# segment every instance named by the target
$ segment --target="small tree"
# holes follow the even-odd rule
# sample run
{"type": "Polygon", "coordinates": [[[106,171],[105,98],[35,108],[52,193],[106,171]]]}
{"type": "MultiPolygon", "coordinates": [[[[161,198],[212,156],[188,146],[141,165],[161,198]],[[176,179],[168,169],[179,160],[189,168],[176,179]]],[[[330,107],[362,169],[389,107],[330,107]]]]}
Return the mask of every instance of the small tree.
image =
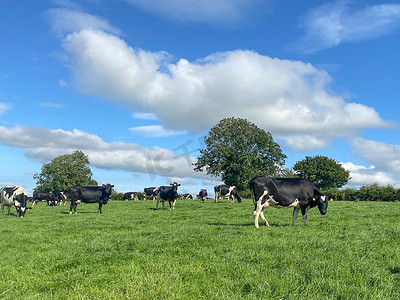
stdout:
{"type": "Polygon", "coordinates": [[[300,177],[308,179],[314,182],[319,188],[324,189],[335,188],[339,188],[345,185],[349,181],[350,177],[350,172],[344,169],[336,160],[323,156],[315,156],[313,157],[306,157],[304,160],[296,162],[293,168],[300,177]]]}
{"type": "Polygon", "coordinates": [[[270,133],[259,128],[254,124],[244,119],[229,118],[225,118],[211,129],[208,136],[204,138],[205,145],[205,149],[200,149],[200,154],[194,166],[194,171],[202,171],[205,167],[205,171],[213,176],[221,176],[223,181],[227,184],[234,185],[240,190],[246,189],[249,181],[252,177],[259,175],[276,175],[284,164],[286,156],[282,152],[280,147],[273,139],[270,133]]]}
{"type": "Polygon", "coordinates": [[[33,177],[36,181],[37,186],[36,190],[41,191],[50,191],[57,192],[65,190],[73,186],[78,186],[97,185],[96,181],[92,179],[92,173],[90,169],[87,165],[90,164],[87,156],[81,151],[76,151],[71,154],[60,155],[52,160],[51,162],[43,164],[40,174],[35,173],[33,177]]]}

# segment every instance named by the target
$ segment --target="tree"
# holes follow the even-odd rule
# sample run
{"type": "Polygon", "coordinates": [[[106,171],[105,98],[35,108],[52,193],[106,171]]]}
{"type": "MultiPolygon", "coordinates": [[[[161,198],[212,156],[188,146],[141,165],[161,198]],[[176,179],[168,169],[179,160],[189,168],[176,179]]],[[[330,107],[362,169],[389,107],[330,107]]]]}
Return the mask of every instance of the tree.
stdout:
{"type": "Polygon", "coordinates": [[[97,185],[96,181],[92,179],[92,173],[90,169],[87,165],[90,164],[87,156],[81,151],[76,151],[71,154],[60,155],[52,160],[51,162],[43,164],[40,174],[35,173],[33,177],[36,181],[37,186],[36,190],[41,191],[50,191],[57,192],[66,190],[73,186],[78,186],[97,185]]]}
{"type": "Polygon", "coordinates": [[[311,157],[307,156],[304,160],[296,162],[293,168],[297,173],[300,177],[308,179],[314,182],[319,189],[339,188],[345,185],[349,181],[350,177],[350,172],[344,169],[336,160],[323,156],[317,156],[311,157]]]}
{"type": "Polygon", "coordinates": [[[251,178],[258,175],[275,175],[281,169],[284,164],[286,156],[282,152],[280,147],[273,139],[270,133],[259,128],[254,124],[244,119],[236,118],[224,118],[209,131],[209,135],[204,138],[205,145],[205,149],[200,149],[200,154],[194,166],[194,171],[203,171],[204,167],[207,174],[214,176],[221,176],[223,181],[227,184],[234,185],[240,190],[248,189],[248,183],[251,178]]]}

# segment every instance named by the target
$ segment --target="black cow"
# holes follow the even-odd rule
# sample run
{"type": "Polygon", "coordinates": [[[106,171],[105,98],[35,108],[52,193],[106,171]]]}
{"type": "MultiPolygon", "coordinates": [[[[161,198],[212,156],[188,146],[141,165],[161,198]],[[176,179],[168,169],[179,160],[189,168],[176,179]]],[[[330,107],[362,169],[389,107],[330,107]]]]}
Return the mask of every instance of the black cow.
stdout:
{"type": "Polygon", "coordinates": [[[181,198],[184,199],[193,199],[193,196],[192,195],[188,193],[185,193],[181,195],[181,198]]]}
{"type": "Polygon", "coordinates": [[[172,209],[176,208],[175,207],[176,200],[178,196],[177,189],[181,185],[175,182],[170,184],[170,186],[160,186],[158,189],[158,193],[156,207],[158,210],[158,205],[160,200],[161,200],[163,209],[164,209],[164,203],[167,199],[171,210],[171,203],[172,205],[172,209]]]}
{"type": "Polygon", "coordinates": [[[139,200],[138,195],[138,193],[136,192],[126,192],[123,197],[123,200],[129,201],[127,200],[133,200],[137,201],[139,200]]]}
{"type": "Polygon", "coordinates": [[[216,203],[219,198],[224,198],[231,199],[231,203],[234,203],[234,199],[236,198],[239,204],[240,203],[242,202],[242,198],[240,196],[236,187],[235,186],[225,185],[218,185],[214,187],[215,195],[215,201],[216,203]]]}
{"type": "Polygon", "coordinates": [[[10,187],[5,187],[1,188],[0,193],[0,198],[2,214],[4,210],[4,206],[7,206],[8,210],[8,214],[10,215],[10,208],[13,204],[17,212],[17,217],[24,217],[26,210],[32,209],[29,207],[27,207],[28,197],[26,193],[24,188],[17,186],[8,186],[10,187]]]}
{"type": "Polygon", "coordinates": [[[321,214],[325,215],[327,211],[328,202],[325,195],[320,192],[314,183],[306,179],[300,178],[281,178],[258,176],[250,180],[250,189],[254,195],[254,224],[257,229],[259,226],[258,221],[259,215],[266,226],[270,226],[264,216],[263,212],[264,208],[271,206],[277,208],[281,208],[294,207],[292,226],[295,226],[295,222],[299,212],[301,210],[304,223],[307,226],[307,213],[308,209],[313,207],[318,206],[321,214]]]}
{"type": "Polygon", "coordinates": [[[98,213],[102,213],[102,205],[107,203],[110,197],[112,189],[115,186],[110,184],[99,186],[75,187],[71,187],[69,190],[71,204],[70,205],[70,215],[73,209],[76,214],[76,208],[78,203],[82,202],[87,203],[99,203],[98,213]]]}
{"type": "Polygon", "coordinates": [[[149,188],[144,188],[144,195],[146,202],[148,197],[152,197],[154,203],[155,198],[158,196],[158,188],[156,187],[147,187],[149,188]]]}
{"type": "Polygon", "coordinates": [[[201,189],[198,196],[199,196],[199,197],[202,201],[206,201],[208,194],[207,195],[207,190],[205,189],[201,189]]]}
{"type": "Polygon", "coordinates": [[[46,201],[46,206],[53,206],[57,204],[57,200],[55,195],[52,191],[48,192],[42,192],[34,191],[33,194],[32,205],[37,204],[37,203],[42,201],[46,201]]]}

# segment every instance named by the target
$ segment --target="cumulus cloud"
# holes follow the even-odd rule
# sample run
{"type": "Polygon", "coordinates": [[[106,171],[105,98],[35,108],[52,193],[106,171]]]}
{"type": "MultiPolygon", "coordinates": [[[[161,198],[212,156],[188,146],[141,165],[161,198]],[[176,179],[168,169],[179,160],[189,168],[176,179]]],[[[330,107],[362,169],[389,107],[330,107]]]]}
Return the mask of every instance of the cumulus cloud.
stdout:
{"type": "Polygon", "coordinates": [[[266,1],[254,0],[204,0],[200,1],[196,0],[125,0],[126,2],[155,15],[172,19],[182,22],[193,22],[208,23],[220,25],[233,25],[243,20],[245,16],[255,8],[258,3],[266,1]]]}
{"type": "Polygon", "coordinates": [[[122,142],[116,142],[108,143],[104,141],[96,135],[79,130],[67,131],[61,129],[53,130],[37,127],[27,127],[17,126],[10,128],[0,126],[0,143],[6,145],[25,149],[25,155],[29,158],[36,161],[43,162],[49,161],[59,155],[71,153],[76,150],[81,150],[88,156],[91,164],[96,167],[106,169],[117,169],[148,174],[154,179],[157,175],[164,176],[193,177],[206,179],[210,177],[202,173],[193,171],[192,163],[194,163],[196,158],[177,154],[167,149],[158,147],[148,148],[143,147],[137,144],[130,144],[122,142]]]}
{"type": "Polygon", "coordinates": [[[351,162],[347,162],[345,163],[341,163],[342,167],[350,172],[350,176],[351,178],[348,185],[353,186],[360,186],[364,185],[377,183],[381,185],[395,185],[396,181],[388,174],[384,172],[378,170],[373,166],[368,167],[357,165],[351,162]]]}
{"type": "Polygon", "coordinates": [[[373,108],[357,103],[346,102],[342,97],[329,92],[332,79],[327,73],[311,65],[300,61],[286,60],[264,56],[252,51],[240,50],[215,53],[193,62],[182,58],[176,63],[170,63],[170,56],[164,52],[151,52],[130,47],[120,37],[97,30],[85,29],[68,35],[63,42],[64,49],[70,54],[74,86],[81,92],[104,97],[111,101],[134,110],[154,111],[158,119],[166,128],[198,132],[209,129],[224,117],[237,117],[246,118],[283,141],[295,150],[310,150],[326,147],[333,138],[349,136],[364,128],[386,128],[392,125],[381,118],[373,108]]]}
{"type": "Polygon", "coordinates": [[[304,27],[305,34],[298,43],[305,53],[313,53],[323,49],[333,47],[345,43],[360,41],[378,38],[384,35],[390,34],[395,30],[400,27],[400,4],[381,4],[369,6],[359,10],[352,10],[349,6],[347,1],[338,1],[323,5],[310,11],[308,15],[304,17],[302,26],[304,27]]]}
{"type": "Polygon", "coordinates": [[[355,154],[356,154],[362,157],[364,161],[387,173],[392,174],[396,178],[399,183],[400,179],[400,145],[392,144],[363,139],[364,138],[355,138],[351,140],[350,144],[355,154]]]}
{"type": "Polygon", "coordinates": [[[135,134],[139,134],[148,137],[166,137],[180,135],[187,133],[183,130],[173,130],[167,129],[160,125],[150,125],[146,126],[139,126],[130,128],[130,131],[135,134]]]}

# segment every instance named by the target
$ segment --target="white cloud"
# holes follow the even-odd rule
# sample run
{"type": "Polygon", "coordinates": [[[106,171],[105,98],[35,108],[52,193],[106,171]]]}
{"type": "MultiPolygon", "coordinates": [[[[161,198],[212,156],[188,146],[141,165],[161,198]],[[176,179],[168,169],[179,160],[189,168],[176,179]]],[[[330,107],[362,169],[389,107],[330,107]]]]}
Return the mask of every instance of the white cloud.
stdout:
{"type": "Polygon", "coordinates": [[[220,25],[233,25],[243,20],[245,16],[255,8],[260,2],[264,2],[266,1],[254,0],[204,0],[200,1],[196,0],[125,0],[126,2],[138,7],[150,13],[182,22],[193,22],[208,23],[220,25]]]}
{"type": "Polygon", "coordinates": [[[54,31],[58,36],[63,36],[67,33],[79,31],[86,28],[96,29],[115,34],[121,34],[120,30],[110,25],[108,21],[100,17],[91,15],[86,13],[71,9],[67,8],[54,8],[49,10],[45,13],[45,17],[49,22],[51,24],[54,31]]]}
{"type": "Polygon", "coordinates": [[[305,53],[313,53],[325,48],[333,47],[343,43],[355,42],[377,38],[391,33],[400,26],[400,4],[381,4],[369,6],[356,11],[351,10],[347,1],[338,1],[323,5],[310,11],[303,21],[303,26],[305,30],[305,36],[297,43],[305,53]]]}
{"type": "Polygon", "coordinates": [[[361,138],[355,138],[351,140],[350,144],[355,154],[356,154],[362,157],[364,161],[374,166],[378,169],[391,174],[400,182],[400,145],[389,144],[381,142],[374,141],[361,138]]]}
{"type": "Polygon", "coordinates": [[[1,115],[11,108],[12,105],[9,103],[1,103],[0,101],[0,115],[1,115]]]}
{"type": "Polygon", "coordinates": [[[348,184],[350,186],[360,186],[377,183],[381,185],[395,185],[396,181],[387,173],[377,170],[374,166],[368,167],[353,164],[352,162],[347,162],[345,163],[341,163],[342,167],[350,172],[350,176],[351,178],[348,184]]]}
{"type": "Polygon", "coordinates": [[[143,113],[145,112],[139,113],[137,112],[133,114],[133,118],[145,120],[157,120],[157,117],[155,113],[143,113]]]}
{"type": "Polygon", "coordinates": [[[283,140],[295,150],[309,150],[326,147],[333,138],[349,136],[364,128],[386,128],[391,126],[390,122],[384,121],[373,108],[357,103],[348,103],[342,97],[329,93],[331,78],[327,73],[300,61],[283,60],[261,55],[251,51],[239,50],[212,54],[193,63],[181,58],[176,64],[169,63],[169,55],[163,52],[150,52],[142,50],[134,50],[118,37],[98,30],[85,29],[67,36],[63,43],[71,58],[74,86],[82,92],[107,98],[111,101],[134,110],[154,111],[158,119],[166,128],[198,132],[209,129],[224,117],[239,117],[248,119],[260,127],[272,133],[275,137],[283,140]],[[159,72],[161,68],[170,72],[159,72]]]}
{"type": "Polygon", "coordinates": [[[141,126],[130,128],[130,131],[135,134],[139,134],[148,137],[167,137],[172,136],[181,135],[186,133],[186,131],[180,130],[173,130],[167,129],[163,127],[160,125],[150,125],[148,126],[141,126]]]}
{"type": "Polygon", "coordinates": [[[181,177],[210,178],[204,173],[194,172],[192,165],[195,161],[195,158],[177,154],[167,149],[158,147],[148,148],[143,147],[137,144],[131,144],[120,142],[107,143],[96,135],[87,133],[79,130],[67,131],[59,129],[55,130],[51,130],[43,128],[26,127],[18,126],[10,128],[0,126],[0,143],[6,145],[25,149],[25,155],[29,158],[41,162],[46,162],[60,155],[70,153],[76,150],[82,150],[89,158],[90,163],[95,167],[106,169],[118,169],[133,172],[149,174],[154,179],[157,175],[164,176],[176,176],[181,177]]]}

